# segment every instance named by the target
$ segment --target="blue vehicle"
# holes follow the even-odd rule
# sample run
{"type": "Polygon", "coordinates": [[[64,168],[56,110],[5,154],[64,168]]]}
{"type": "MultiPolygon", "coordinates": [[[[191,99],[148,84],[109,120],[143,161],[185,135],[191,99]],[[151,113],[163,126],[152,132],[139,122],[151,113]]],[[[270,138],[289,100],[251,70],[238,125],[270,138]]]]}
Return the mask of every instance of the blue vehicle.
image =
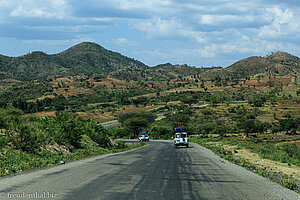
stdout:
{"type": "Polygon", "coordinates": [[[177,127],[176,126],[175,131],[174,144],[176,149],[179,146],[186,146],[188,149],[189,143],[189,141],[187,132],[186,128],[182,127],[177,127]]]}

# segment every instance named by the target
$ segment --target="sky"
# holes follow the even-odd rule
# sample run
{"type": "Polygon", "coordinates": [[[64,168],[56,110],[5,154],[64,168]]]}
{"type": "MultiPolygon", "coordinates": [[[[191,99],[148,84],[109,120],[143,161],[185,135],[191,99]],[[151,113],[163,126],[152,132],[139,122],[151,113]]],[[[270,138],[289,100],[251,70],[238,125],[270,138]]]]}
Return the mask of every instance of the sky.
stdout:
{"type": "Polygon", "coordinates": [[[251,56],[266,56],[273,52],[282,51],[290,53],[296,56],[300,56],[300,0],[253,0],[247,1],[225,0],[83,0],[0,0],[0,54],[8,56],[19,56],[34,51],[43,51],[49,54],[56,54],[82,42],[94,42],[106,48],[142,62],[150,66],[166,63],[179,64],[185,64],[198,67],[219,66],[226,67],[241,59],[251,56]]]}

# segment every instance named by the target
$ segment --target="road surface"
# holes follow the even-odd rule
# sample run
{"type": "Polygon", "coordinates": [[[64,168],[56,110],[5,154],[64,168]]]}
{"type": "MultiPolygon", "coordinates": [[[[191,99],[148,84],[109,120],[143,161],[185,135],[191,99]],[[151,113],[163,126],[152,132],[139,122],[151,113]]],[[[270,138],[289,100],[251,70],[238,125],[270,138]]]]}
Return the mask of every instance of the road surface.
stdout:
{"type": "Polygon", "coordinates": [[[269,181],[242,168],[225,161],[212,153],[212,152],[196,144],[191,144],[189,149],[184,147],[175,149],[171,141],[150,141],[147,146],[137,149],[120,153],[100,156],[53,167],[33,171],[11,177],[0,178],[0,197],[17,197],[21,195],[31,195],[47,197],[58,199],[76,199],[81,200],[85,199],[116,200],[122,199],[126,200],[161,199],[179,200],[186,199],[194,199],[213,200],[220,199],[224,200],[229,199],[245,200],[249,199],[253,200],[300,199],[300,195],[269,181]]]}
{"type": "Polygon", "coordinates": [[[120,124],[118,120],[112,120],[114,121],[110,121],[102,123],[100,124],[104,127],[117,126],[120,124]]]}

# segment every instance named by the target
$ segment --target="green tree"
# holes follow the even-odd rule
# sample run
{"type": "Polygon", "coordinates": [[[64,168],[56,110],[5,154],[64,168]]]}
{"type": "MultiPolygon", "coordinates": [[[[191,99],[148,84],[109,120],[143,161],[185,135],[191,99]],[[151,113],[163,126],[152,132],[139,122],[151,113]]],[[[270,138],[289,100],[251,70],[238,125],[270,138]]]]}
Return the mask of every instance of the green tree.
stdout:
{"type": "Polygon", "coordinates": [[[28,126],[21,124],[14,129],[13,131],[17,134],[11,134],[15,136],[10,140],[15,147],[20,150],[25,151],[29,153],[36,153],[36,152],[39,148],[38,144],[36,143],[37,139],[36,135],[30,130],[28,126]]]}
{"type": "Polygon", "coordinates": [[[137,98],[132,100],[132,101],[136,107],[139,105],[147,106],[145,105],[147,105],[149,101],[147,97],[139,97],[137,98]]]}
{"type": "Polygon", "coordinates": [[[91,119],[89,119],[83,123],[84,127],[83,133],[86,133],[91,139],[102,147],[104,148],[109,147],[112,145],[109,136],[108,138],[109,133],[106,129],[95,121],[91,119]]]}
{"type": "Polygon", "coordinates": [[[257,95],[253,97],[250,97],[248,101],[248,102],[251,106],[258,107],[262,107],[266,101],[266,98],[263,96],[257,95]]]}
{"type": "Polygon", "coordinates": [[[215,125],[215,129],[214,127],[213,133],[220,135],[218,136],[223,136],[228,132],[228,128],[224,125],[217,125],[216,127],[215,125]]]}
{"type": "MultiPolygon", "coordinates": [[[[237,121],[237,126],[243,133],[244,131],[245,136],[248,137],[250,133],[256,133],[258,131],[257,126],[256,120],[255,122],[256,117],[255,113],[248,113],[244,115],[237,115],[236,119],[237,121]]],[[[239,109],[238,112],[242,112],[243,111],[239,109]]]]}
{"type": "Polygon", "coordinates": [[[190,114],[184,113],[180,112],[182,113],[170,114],[166,116],[168,121],[171,122],[171,123],[174,128],[180,126],[187,126],[188,123],[190,118],[190,114]]]}
{"type": "Polygon", "coordinates": [[[299,122],[300,120],[299,119],[295,119],[291,117],[290,117],[286,119],[279,119],[280,129],[281,131],[285,131],[287,135],[291,134],[295,134],[297,133],[297,129],[299,129],[300,122],[299,122]]]}
{"type": "Polygon", "coordinates": [[[115,128],[110,130],[112,137],[112,138],[116,139],[117,138],[126,138],[130,137],[130,132],[132,131],[127,128],[129,127],[117,127],[119,128],[115,128]]]}
{"type": "Polygon", "coordinates": [[[153,113],[148,112],[144,111],[132,111],[130,112],[121,112],[118,117],[118,121],[122,123],[124,123],[127,119],[140,117],[141,118],[145,118],[150,123],[154,122],[154,121],[156,117],[153,113]]]}
{"type": "Polygon", "coordinates": [[[82,122],[77,115],[71,113],[65,112],[57,112],[56,111],[55,116],[50,116],[43,119],[43,126],[47,133],[54,138],[55,141],[60,144],[70,144],[76,148],[80,148],[80,141],[84,132],[84,127],[82,123],[82,122]]]}
{"type": "Polygon", "coordinates": [[[210,105],[211,104],[214,106],[216,106],[218,102],[218,100],[216,96],[215,95],[211,95],[209,98],[210,105]]]}
{"type": "Polygon", "coordinates": [[[133,134],[133,138],[137,138],[135,137],[138,136],[140,132],[148,127],[150,123],[149,122],[146,118],[138,117],[134,117],[136,118],[131,118],[127,119],[124,123],[124,126],[130,130],[133,134]]]}
{"type": "Polygon", "coordinates": [[[172,129],[168,127],[164,126],[160,126],[156,125],[157,126],[153,126],[149,132],[149,135],[154,138],[157,139],[170,139],[173,135],[172,129]]]}
{"type": "Polygon", "coordinates": [[[242,129],[242,130],[245,134],[246,137],[249,137],[249,133],[253,133],[256,132],[255,120],[253,119],[246,119],[242,120],[242,121],[238,123],[238,127],[242,129]]]}

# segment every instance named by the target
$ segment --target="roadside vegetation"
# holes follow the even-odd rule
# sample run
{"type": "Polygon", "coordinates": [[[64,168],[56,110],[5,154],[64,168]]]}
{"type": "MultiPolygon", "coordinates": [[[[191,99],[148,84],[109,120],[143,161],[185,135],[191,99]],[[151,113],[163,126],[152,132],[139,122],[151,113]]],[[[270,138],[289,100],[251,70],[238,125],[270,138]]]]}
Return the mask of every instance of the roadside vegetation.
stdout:
{"type": "Polygon", "coordinates": [[[246,168],[247,169],[278,183],[283,186],[300,193],[300,174],[295,173],[296,171],[299,173],[300,165],[300,157],[299,153],[300,151],[299,146],[293,141],[299,141],[300,137],[292,138],[283,136],[274,138],[263,135],[262,139],[258,138],[246,139],[240,138],[234,137],[236,138],[217,138],[211,137],[207,138],[197,137],[192,137],[190,141],[197,143],[210,149],[220,156],[229,161],[246,168]],[[272,165],[269,163],[261,165],[256,163],[255,160],[251,159],[247,155],[242,156],[237,152],[246,150],[245,149],[251,152],[259,155],[258,159],[268,159],[276,161],[283,163],[287,163],[285,168],[289,168],[292,172],[294,168],[294,172],[290,174],[281,171],[276,163],[272,165]]]}
{"type": "Polygon", "coordinates": [[[254,57],[242,60],[226,68],[217,67],[205,68],[197,68],[185,65],[173,65],[168,63],[154,67],[148,67],[139,62],[114,53],[94,44],[83,43],[60,54],[51,56],[41,52],[35,52],[16,59],[8,58],[7,63],[17,59],[21,71],[9,65],[0,74],[0,175],[2,176],[30,169],[51,165],[101,154],[121,151],[143,145],[144,144],[132,145],[113,141],[120,138],[136,139],[141,132],[147,131],[151,139],[172,139],[174,128],[178,126],[184,126],[192,136],[191,140],[212,149],[227,159],[268,177],[291,189],[299,191],[299,182],[298,178],[288,176],[262,168],[252,163],[245,157],[238,157],[237,152],[244,150],[257,154],[259,160],[265,159],[299,168],[300,99],[299,76],[300,59],[287,53],[278,52],[266,57],[254,57]],[[121,124],[117,127],[103,128],[99,123],[118,119],[121,124]],[[84,59],[87,52],[92,53],[91,59],[84,59]],[[61,70],[56,71],[52,69],[58,63],[61,70]],[[107,61],[98,55],[106,54],[107,61]],[[56,58],[59,62],[49,62],[56,58]],[[23,67],[29,68],[25,73],[23,67]],[[33,71],[39,68],[39,72],[33,71]]]}
{"type": "Polygon", "coordinates": [[[129,145],[122,142],[115,142],[110,139],[110,133],[95,121],[91,119],[85,120],[75,114],[66,112],[56,112],[55,116],[51,116],[43,118],[32,116],[23,116],[23,111],[10,107],[5,109],[0,109],[0,175],[3,176],[31,169],[58,164],[70,161],[98,155],[122,151],[141,146],[144,144],[129,145]]]}

